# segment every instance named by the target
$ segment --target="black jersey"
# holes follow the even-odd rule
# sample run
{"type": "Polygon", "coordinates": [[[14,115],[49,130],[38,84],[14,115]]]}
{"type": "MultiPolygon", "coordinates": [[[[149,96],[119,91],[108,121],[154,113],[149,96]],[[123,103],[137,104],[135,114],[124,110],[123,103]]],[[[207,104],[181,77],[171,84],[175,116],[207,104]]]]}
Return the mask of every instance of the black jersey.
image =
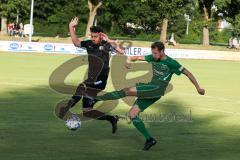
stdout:
{"type": "Polygon", "coordinates": [[[110,69],[109,66],[110,53],[113,49],[113,47],[108,42],[104,41],[103,40],[100,44],[96,44],[94,43],[90,40],[85,40],[87,41],[81,41],[81,42],[79,46],[80,47],[87,49],[89,66],[88,71],[88,77],[87,81],[90,82],[94,82],[100,78],[98,77],[103,77],[108,76],[109,70],[110,69]]]}

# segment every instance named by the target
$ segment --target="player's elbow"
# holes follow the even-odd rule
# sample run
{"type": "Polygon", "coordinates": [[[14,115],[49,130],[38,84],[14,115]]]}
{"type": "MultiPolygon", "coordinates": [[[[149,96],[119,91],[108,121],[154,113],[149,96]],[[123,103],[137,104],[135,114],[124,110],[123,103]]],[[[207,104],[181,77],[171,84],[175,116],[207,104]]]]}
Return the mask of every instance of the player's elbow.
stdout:
{"type": "Polygon", "coordinates": [[[117,53],[121,55],[124,55],[125,54],[124,50],[118,49],[117,48],[117,53]]]}
{"type": "Polygon", "coordinates": [[[186,69],[184,69],[183,74],[184,72],[184,75],[188,76],[186,77],[191,77],[192,75],[192,73],[186,69]]]}
{"type": "Polygon", "coordinates": [[[75,40],[72,41],[74,46],[77,47],[79,47],[80,42],[75,40]]]}
{"type": "Polygon", "coordinates": [[[126,50],[122,49],[120,50],[120,54],[125,55],[125,51],[126,50]]]}

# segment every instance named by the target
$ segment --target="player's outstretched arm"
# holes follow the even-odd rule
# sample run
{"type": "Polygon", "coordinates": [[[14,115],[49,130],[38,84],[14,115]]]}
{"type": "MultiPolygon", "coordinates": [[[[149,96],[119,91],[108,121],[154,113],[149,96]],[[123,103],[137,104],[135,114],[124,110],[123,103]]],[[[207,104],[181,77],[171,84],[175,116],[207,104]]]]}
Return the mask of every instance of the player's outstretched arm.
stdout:
{"type": "Polygon", "coordinates": [[[72,41],[75,46],[79,46],[80,42],[84,39],[82,38],[78,39],[78,38],[75,32],[75,28],[78,24],[78,17],[74,17],[69,24],[69,28],[70,34],[72,41]]]}
{"type": "Polygon", "coordinates": [[[125,48],[121,46],[117,40],[110,40],[110,44],[114,47],[117,52],[115,52],[119,55],[124,55],[125,53],[125,48]]]}
{"type": "Polygon", "coordinates": [[[117,51],[117,54],[124,55],[125,51],[126,50],[122,47],[120,45],[117,40],[111,40],[108,36],[108,35],[102,32],[100,33],[102,38],[102,39],[106,41],[113,46],[115,51],[117,51]]]}
{"type": "Polygon", "coordinates": [[[125,48],[120,45],[117,41],[115,41],[116,47],[117,48],[115,48],[118,54],[123,55],[125,54],[125,48]]]}
{"type": "Polygon", "coordinates": [[[132,68],[131,67],[132,62],[139,61],[144,61],[145,59],[145,57],[143,56],[134,56],[130,57],[131,56],[127,57],[126,64],[125,62],[125,67],[128,69],[132,68]]]}
{"type": "Polygon", "coordinates": [[[204,95],[205,94],[205,90],[202,88],[201,88],[196,79],[192,73],[186,69],[184,69],[183,74],[187,76],[193,84],[197,90],[200,95],[204,95]]]}

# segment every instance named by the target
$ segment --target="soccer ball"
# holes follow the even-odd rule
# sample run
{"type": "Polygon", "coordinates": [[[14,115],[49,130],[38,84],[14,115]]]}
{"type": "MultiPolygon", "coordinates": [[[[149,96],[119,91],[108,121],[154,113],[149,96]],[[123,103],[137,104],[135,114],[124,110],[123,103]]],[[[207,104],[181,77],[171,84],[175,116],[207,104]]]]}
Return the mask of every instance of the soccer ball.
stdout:
{"type": "Polygon", "coordinates": [[[66,125],[69,130],[73,130],[74,131],[81,127],[81,123],[80,118],[76,115],[72,115],[71,117],[66,120],[66,125]]]}

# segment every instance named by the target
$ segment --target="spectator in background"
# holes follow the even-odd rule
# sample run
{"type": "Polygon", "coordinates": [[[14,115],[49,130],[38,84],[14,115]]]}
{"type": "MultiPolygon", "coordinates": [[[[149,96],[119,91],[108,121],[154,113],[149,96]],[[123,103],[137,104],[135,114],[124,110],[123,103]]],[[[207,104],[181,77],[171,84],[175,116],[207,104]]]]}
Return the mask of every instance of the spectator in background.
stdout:
{"type": "Polygon", "coordinates": [[[233,38],[232,42],[233,48],[239,49],[240,46],[238,45],[240,45],[238,40],[235,36],[235,38],[233,38]]]}
{"type": "Polygon", "coordinates": [[[19,25],[19,35],[20,37],[24,37],[24,26],[22,22],[20,22],[19,25]]]}
{"type": "Polygon", "coordinates": [[[240,47],[240,45],[238,39],[235,37],[230,37],[229,41],[229,45],[228,48],[234,48],[239,49],[240,47]]]}
{"type": "Polygon", "coordinates": [[[9,23],[7,27],[8,35],[11,36],[13,35],[13,23],[9,23]]]}
{"type": "Polygon", "coordinates": [[[174,33],[172,33],[170,38],[168,42],[168,45],[171,45],[176,46],[177,44],[174,38],[174,33]]]}
{"type": "Polygon", "coordinates": [[[20,27],[18,23],[15,21],[14,20],[13,27],[13,36],[18,37],[20,27]]]}

